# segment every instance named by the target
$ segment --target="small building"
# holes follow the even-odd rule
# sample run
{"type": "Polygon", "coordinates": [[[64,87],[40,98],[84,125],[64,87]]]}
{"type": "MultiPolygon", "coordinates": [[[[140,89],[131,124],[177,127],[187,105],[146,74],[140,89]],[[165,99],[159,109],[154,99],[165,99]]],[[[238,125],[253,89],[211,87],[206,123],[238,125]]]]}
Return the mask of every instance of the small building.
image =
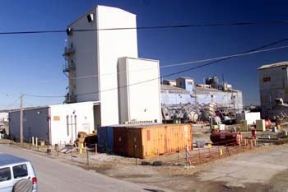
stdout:
{"type": "Polygon", "coordinates": [[[272,120],[275,116],[282,115],[288,115],[288,109],[287,105],[288,101],[288,62],[281,62],[277,63],[264,65],[258,68],[259,74],[259,82],[260,96],[261,110],[261,114],[262,118],[272,118],[272,120]]]}
{"type": "Polygon", "coordinates": [[[162,81],[162,85],[165,85],[176,86],[176,81],[174,80],[169,80],[171,79],[167,80],[169,79],[165,79],[162,81]]]}
{"type": "MultiPolygon", "coordinates": [[[[32,137],[36,137],[41,140],[53,145],[58,144],[70,143],[74,142],[77,137],[78,132],[81,131],[88,133],[92,133],[97,127],[96,121],[94,121],[94,117],[96,112],[95,109],[99,103],[93,102],[83,102],[81,103],[69,104],[51,105],[47,106],[24,109],[23,112],[23,141],[30,141],[32,137]]],[[[9,112],[9,135],[16,139],[20,139],[20,110],[9,112]]]]}

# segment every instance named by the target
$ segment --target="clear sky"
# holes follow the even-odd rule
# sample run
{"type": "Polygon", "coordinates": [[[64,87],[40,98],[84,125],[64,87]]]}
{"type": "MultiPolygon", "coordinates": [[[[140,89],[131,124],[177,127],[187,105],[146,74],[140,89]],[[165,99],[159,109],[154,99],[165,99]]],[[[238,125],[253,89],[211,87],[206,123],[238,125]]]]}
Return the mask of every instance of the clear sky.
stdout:
{"type": "MultiPolygon", "coordinates": [[[[279,1],[261,0],[249,1],[241,0],[237,1],[225,0],[218,1],[212,0],[198,1],[188,0],[50,0],[0,0],[0,32],[15,31],[48,30],[65,30],[67,25],[96,5],[106,5],[120,8],[136,14],[138,27],[145,26],[154,26],[188,24],[245,22],[254,21],[288,20],[287,1],[279,1]]],[[[64,61],[63,55],[66,33],[50,33],[46,34],[0,35],[0,64],[1,68],[0,95],[0,109],[18,108],[20,102],[19,97],[21,92],[30,95],[57,96],[64,96],[67,92],[66,88],[68,84],[67,78],[62,72],[64,61]]],[[[288,37],[288,23],[286,24],[270,24],[239,26],[200,27],[165,29],[150,29],[138,31],[138,47],[139,57],[154,59],[160,60],[161,66],[228,55],[242,52],[288,37]]],[[[263,65],[287,60],[287,49],[273,51],[235,58],[209,66],[172,76],[170,79],[175,79],[180,76],[191,76],[197,83],[202,83],[204,78],[216,75],[221,81],[223,73],[225,81],[232,84],[234,88],[243,91],[244,104],[259,104],[259,91],[258,72],[257,68],[263,65]]],[[[64,102],[64,97],[39,97],[24,96],[24,107],[60,103],[64,102]]],[[[194,64],[178,67],[161,69],[161,76],[199,65],[194,64]]],[[[288,41],[274,46],[275,47],[287,45],[288,41]]]]}

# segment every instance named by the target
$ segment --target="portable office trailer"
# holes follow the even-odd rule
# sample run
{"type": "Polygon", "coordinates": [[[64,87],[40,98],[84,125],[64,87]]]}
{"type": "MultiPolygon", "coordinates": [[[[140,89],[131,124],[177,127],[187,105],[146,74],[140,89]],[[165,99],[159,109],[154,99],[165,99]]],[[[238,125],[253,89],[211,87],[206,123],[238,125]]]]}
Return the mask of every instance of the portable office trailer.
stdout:
{"type": "Polygon", "coordinates": [[[170,153],[174,153],[178,151],[184,151],[187,145],[192,149],[192,124],[159,124],[157,125],[152,125],[125,127],[116,127],[113,129],[114,137],[114,152],[120,155],[132,157],[143,158],[170,153]]]}
{"type": "MultiPolygon", "coordinates": [[[[94,102],[82,102],[84,103],[67,104],[53,105],[42,107],[32,108],[23,110],[23,138],[25,142],[31,140],[31,137],[36,137],[40,140],[46,141],[51,144],[61,144],[73,142],[77,137],[77,132],[82,131],[87,133],[91,133],[94,129],[95,125],[94,120],[94,105],[98,104],[94,102]]],[[[12,137],[19,139],[20,137],[20,111],[9,112],[9,132],[12,137]]]]}

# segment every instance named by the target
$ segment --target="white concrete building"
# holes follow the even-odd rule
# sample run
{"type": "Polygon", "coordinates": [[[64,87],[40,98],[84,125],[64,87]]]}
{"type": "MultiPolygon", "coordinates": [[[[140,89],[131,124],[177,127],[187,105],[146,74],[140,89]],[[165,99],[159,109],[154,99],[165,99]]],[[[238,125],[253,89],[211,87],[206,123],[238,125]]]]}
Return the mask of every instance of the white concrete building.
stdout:
{"type": "MultiPolygon", "coordinates": [[[[97,124],[104,126],[117,124],[134,119],[140,120],[140,119],[161,121],[159,102],[160,94],[159,81],[154,81],[153,85],[148,82],[149,86],[142,84],[134,88],[123,89],[119,92],[118,88],[119,86],[117,70],[117,66],[122,69],[122,67],[129,66],[128,70],[137,68],[140,79],[145,81],[152,78],[159,78],[159,61],[149,62],[143,59],[137,60],[138,54],[137,44],[136,15],[117,8],[102,6],[97,6],[69,25],[67,31],[68,39],[64,54],[66,62],[64,70],[69,78],[69,92],[66,98],[66,102],[70,103],[90,101],[99,101],[99,105],[95,106],[96,118],[97,124]],[[143,100],[143,98],[150,99],[155,106],[152,111],[151,105],[149,105],[149,115],[146,116],[139,112],[139,106],[141,102],[144,108],[148,108],[148,102],[143,100]],[[141,69],[152,65],[154,70],[150,70],[151,76],[141,69]],[[120,103],[118,99],[124,96],[131,99],[129,101],[120,103]],[[142,96],[136,96],[134,91],[130,90],[141,90],[142,96]],[[133,59],[119,60],[118,59],[124,57],[133,59]],[[132,65],[128,65],[128,61],[133,63],[132,65]],[[120,118],[120,114],[124,113],[120,118]]],[[[124,82],[128,85],[136,80],[128,78],[132,81],[124,82]]],[[[134,77],[133,73],[129,73],[130,78],[134,77]]],[[[119,75],[120,79],[128,76],[119,75]]]]}
{"type": "MultiPolygon", "coordinates": [[[[92,133],[93,130],[96,129],[97,125],[94,120],[94,107],[96,103],[92,102],[85,102],[81,103],[53,105],[28,109],[23,110],[23,136],[24,140],[29,141],[32,137],[36,137],[40,140],[48,142],[53,145],[56,144],[73,143],[77,137],[78,131],[83,131],[87,133],[92,133]]],[[[18,140],[20,137],[20,111],[9,112],[9,134],[18,140]]]]}

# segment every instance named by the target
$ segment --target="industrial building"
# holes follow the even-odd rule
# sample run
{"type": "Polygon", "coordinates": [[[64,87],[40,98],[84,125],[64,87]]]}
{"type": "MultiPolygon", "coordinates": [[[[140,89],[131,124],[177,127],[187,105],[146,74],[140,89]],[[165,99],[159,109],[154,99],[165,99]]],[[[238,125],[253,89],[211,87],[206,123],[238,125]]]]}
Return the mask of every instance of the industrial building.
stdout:
{"type": "Polygon", "coordinates": [[[260,101],[261,103],[261,114],[262,118],[269,118],[274,120],[278,117],[288,116],[288,69],[287,71],[288,62],[280,62],[278,63],[264,65],[259,68],[258,67],[259,75],[260,101]]]}
{"type": "MultiPolygon", "coordinates": [[[[158,122],[162,122],[160,95],[160,80],[159,61],[157,60],[138,58],[136,22],[136,15],[120,9],[106,6],[97,6],[70,24],[67,29],[67,42],[64,52],[65,63],[63,71],[68,78],[69,86],[68,84],[69,91],[66,96],[65,104],[47,106],[30,109],[24,109],[23,120],[23,129],[24,139],[28,140],[33,136],[46,141],[52,144],[73,142],[76,138],[77,132],[82,131],[90,133],[99,126],[114,125],[133,121],[158,122]],[[115,28],[133,28],[129,30],[104,30],[115,28]]],[[[10,124],[10,135],[18,139],[20,135],[20,111],[9,112],[10,124]]]]}
{"type": "MultiPolygon", "coordinates": [[[[96,127],[94,119],[94,110],[95,102],[81,102],[83,103],[53,105],[41,107],[26,109],[23,112],[23,141],[30,141],[32,137],[37,137],[40,141],[44,141],[51,144],[62,144],[74,142],[77,137],[78,132],[81,131],[88,133],[91,133],[96,127]]],[[[13,138],[18,139],[20,138],[20,110],[9,112],[9,128],[10,134],[13,138]]]]}
{"type": "Polygon", "coordinates": [[[160,82],[159,61],[144,59],[138,59],[137,37],[136,24],[136,15],[120,9],[106,6],[97,6],[69,25],[67,29],[67,33],[68,37],[64,55],[66,63],[64,69],[65,73],[69,79],[69,91],[66,97],[66,103],[72,103],[90,101],[99,101],[99,105],[96,108],[97,124],[102,125],[110,125],[122,123],[126,121],[137,120],[156,121],[161,122],[160,88],[159,86],[160,82]],[[133,28],[129,30],[104,30],[114,28],[133,28]],[[80,32],[76,30],[87,30],[80,32]]]}
{"type": "Polygon", "coordinates": [[[161,93],[162,114],[164,120],[181,119],[186,119],[191,121],[195,121],[199,119],[204,114],[200,114],[205,110],[212,113],[217,110],[225,110],[231,111],[235,114],[243,111],[243,103],[242,92],[238,90],[232,88],[232,85],[225,83],[219,84],[216,76],[210,78],[206,78],[205,84],[197,84],[192,78],[188,77],[180,77],[175,80],[177,81],[166,80],[162,80],[161,93]]]}

